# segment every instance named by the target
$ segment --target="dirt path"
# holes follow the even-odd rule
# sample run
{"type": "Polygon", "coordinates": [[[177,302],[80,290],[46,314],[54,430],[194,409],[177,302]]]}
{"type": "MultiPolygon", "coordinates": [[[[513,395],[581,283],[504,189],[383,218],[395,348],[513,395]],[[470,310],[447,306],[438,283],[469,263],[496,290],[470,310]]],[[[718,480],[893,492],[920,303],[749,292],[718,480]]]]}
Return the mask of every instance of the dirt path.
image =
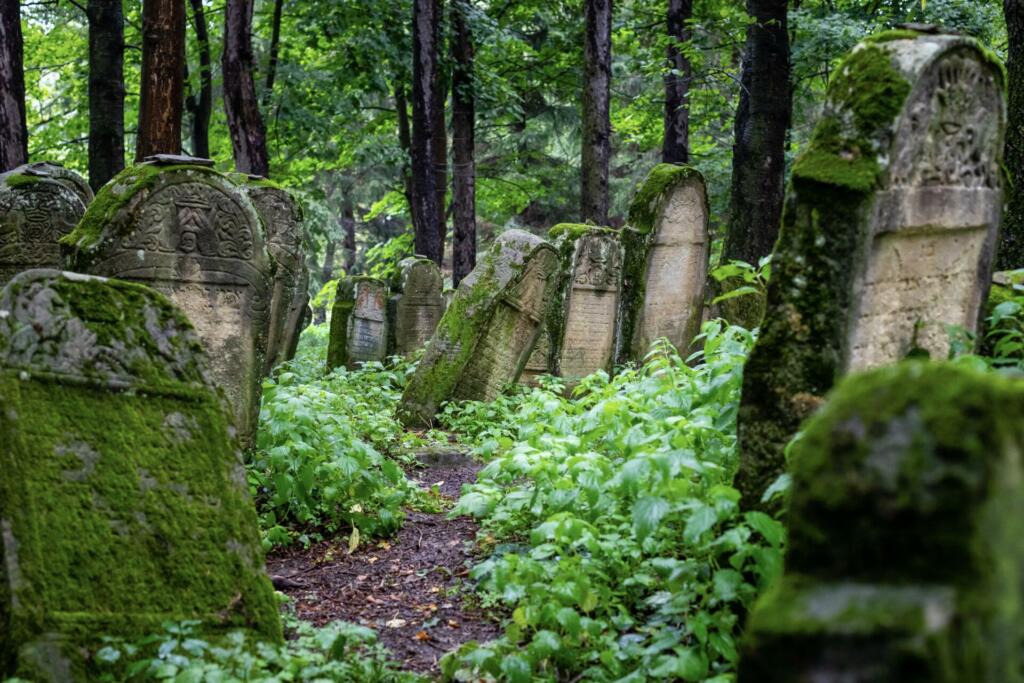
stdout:
{"type": "MultiPolygon", "coordinates": [[[[473,563],[473,543],[478,525],[468,518],[447,519],[446,513],[432,514],[409,511],[399,534],[385,542],[373,542],[348,555],[347,538],[318,544],[308,549],[286,549],[272,553],[267,559],[268,569],[281,590],[294,599],[298,617],[319,626],[339,619],[364,625],[377,630],[381,641],[407,669],[425,673],[436,672],[440,656],[471,640],[485,641],[501,634],[500,626],[479,610],[465,605],[463,584],[473,563]]],[[[462,484],[474,481],[479,466],[458,453],[432,458],[427,467],[409,474],[427,488],[440,481],[440,495],[453,501],[458,497],[462,484]]]]}

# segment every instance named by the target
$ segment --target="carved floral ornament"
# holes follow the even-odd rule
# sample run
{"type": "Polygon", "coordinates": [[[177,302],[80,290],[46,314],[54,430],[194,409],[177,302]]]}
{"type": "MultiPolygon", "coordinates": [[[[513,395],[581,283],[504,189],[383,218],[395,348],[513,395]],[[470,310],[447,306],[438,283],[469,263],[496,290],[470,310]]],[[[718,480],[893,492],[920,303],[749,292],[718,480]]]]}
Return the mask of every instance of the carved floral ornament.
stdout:
{"type": "Polygon", "coordinates": [[[581,246],[577,253],[574,271],[574,284],[603,289],[613,290],[617,288],[621,273],[621,263],[620,254],[613,239],[596,236],[590,236],[583,239],[581,246]]]}

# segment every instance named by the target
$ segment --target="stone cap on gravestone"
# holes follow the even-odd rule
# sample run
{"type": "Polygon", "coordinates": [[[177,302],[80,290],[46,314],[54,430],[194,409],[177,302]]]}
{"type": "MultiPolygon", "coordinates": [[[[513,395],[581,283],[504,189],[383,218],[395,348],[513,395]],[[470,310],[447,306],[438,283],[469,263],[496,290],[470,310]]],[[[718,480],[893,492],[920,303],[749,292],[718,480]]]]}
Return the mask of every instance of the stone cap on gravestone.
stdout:
{"type": "Polygon", "coordinates": [[[282,639],[277,604],[265,573],[256,516],[237,444],[231,435],[226,405],[213,387],[201,343],[183,313],[157,292],[139,284],[51,270],[31,270],[18,275],[0,293],[0,462],[0,629],[0,675],[45,681],[96,680],[88,655],[103,645],[101,635],[122,636],[130,642],[161,630],[162,622],[198,619],[209,636],[239,627],[276,642],[282,639]]]}

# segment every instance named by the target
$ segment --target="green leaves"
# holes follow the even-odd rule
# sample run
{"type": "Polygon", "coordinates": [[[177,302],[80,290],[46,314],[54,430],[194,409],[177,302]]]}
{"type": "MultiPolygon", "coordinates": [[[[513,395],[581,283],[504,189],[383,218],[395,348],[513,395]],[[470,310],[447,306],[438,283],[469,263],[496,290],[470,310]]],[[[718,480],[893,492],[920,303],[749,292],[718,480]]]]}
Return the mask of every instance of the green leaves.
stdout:
{"type": "Polygon", "coordinates": [[[640,542],[652,533],[670,509],[668,502],[661,498],[651,496],[642,498],[635,503],[632,513],[633,530],[640,542]]]}

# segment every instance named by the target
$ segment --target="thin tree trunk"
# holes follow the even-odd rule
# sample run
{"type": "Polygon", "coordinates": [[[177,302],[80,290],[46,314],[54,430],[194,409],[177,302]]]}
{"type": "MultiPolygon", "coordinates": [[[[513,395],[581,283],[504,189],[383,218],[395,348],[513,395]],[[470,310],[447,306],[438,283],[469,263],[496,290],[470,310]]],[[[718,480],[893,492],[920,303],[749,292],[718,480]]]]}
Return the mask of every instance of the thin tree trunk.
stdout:
{"type": "MultiPolygon", "coordinates": [[[[335,260],[336,244],[334,240],[327,239],[325,247],[325,252],[323,264],[321,268],[321,281],[324,285],[334,277],[334,264],[335,260]]],[[[319,307],[314,310],[314,323],[320,324],[326,321],[326,315],[327,311],[325,307],[319,307]]]]}
{"type": "Polygon", "coordinates": [[[181,149],[181,133],[185,52],[185,21],[184,0],[143,0],[142,77],[139,110],[139,120],[136,150],[136,162],[148,156],[161,153],[178,154],[181,149]]]}
{"type": "MultiPolygon", "coordinates": [[[[447,229],[447,218],[446,205],[448,185],[448,176],[447,169],[448,163],[447,152],[448,144],[445,113],[445,105],[447,97],[447,80],[439,67],[435,74],[436,80],[432,107],[435,124],[433,131],[434,139],[432,145],[435,180],[435,191],[437,195],[436,205],[438,232],[437,236],[438,242],[436,248],[440,258],[443,262],[447,229]]],[[[443,15],[443,3],[439,0],[435,6],[439,24],[443,15]]],[[[442,48],[439,39],[437,50],[439,55],[442,48]]]]}
{"type": "Polygon", "coordinates": [[[199,76],[199,95],[197,99],[190,94],[186,101],[192,120],[192,152],[194,156],[206,158],[210,157],[209,144],[209,127],[212,111],[212,63],[209,37],[202,0],[190,0],[193,13],[193,25],[199,50],[200,71],[199,76]]]}
{"type": "Polygon", "coordinates": [[[748,26],[741,72],[741,90],[735,125],[730,219],[723,252],[723,260],[738,259],[753,264],[771,252],[779,231],[784,194],[785,140],[791,114],[790,61],[787,25],[787,0],[747,0],[747,11],[755,20],[748,26]]]}
{"type": "Polygon", "coordinates": [[[90,187],[96,192],[124,167],[124,106],[125,90],[123,72],[124,40],[123,35],[123,13],[121,0],[87,0],[87,14],[89,29],[89,129],[88,158],[90,187]]]}
{"type": "Polygon", "coordinates": [[[436,118],[436,90],[438,83],[438,38],[440,21],[438,0],[413,0],[413,65],[411,154],[412,172],[412,193],[411,212],[415,231],[414,244],[416,252],[441,265],[443,253],[438,247],[443,239],[442,227],[439,222],[437,179],[434,166],[437,156],[434,148],[437,138],[436,126],[443,125],[436,118]]]}
{"type": "Polygon", "coordinates": [[[1013,182],[1007,189],[1006,212],[1002,224],[996,264],[998,269],[1006,270],[1024,267],[1024,0],[1004,0],[1004,13],[1007,27],[1008,47],[1007,74],[1008,115],[1005,148],[1005,163],[1013,182]]]}
{"type": "Polygon", "coordinates": [[[222,58],[224,101],[236,167],[238,172],[269,176],[269,165],[265,129],[259,109],[253,78],[253,56],[251,34],[253,0],[227,0],[225,16],[224,48],[222,58]]]}
{"type": "Polygon", "coordinates": [[[691,19],[693,11],[693,0],[668,0],[667,23],[667,31],[670,41],[667,51],[668,71],[664,76],[665,95],[664,136],[662,154],[662,161],[668,163],[689,163],[689,90],[692,77],[692,68],[689,60],[680,48],[691,39],[692,35],[687,22],[691,19]]]}
{"type": "Polygon", "coordinates": [[[283,0],[275,0],[272,25],[272,30],[264,92],[262,94],[262,99],[264,106],[269,106],[271,95],[276,77],[279,55],[280,36],[283,10],[283,0]]]}
{"type": "Polygon", "coordinates": [[[582,100],[581,198],[581,220],[603,225],[607,223],[609,206],[608,178],[611,149],[610,140],[610,97],[612,0],[584,0],[585,28],[584,62],[585,76],[582,100]]]}
{"type": "Polygon", "coordinates": [[[345,272],[350,274],[355,263],[356,255],[356,245],[355,232],[356,222],[354,212],[354,206],[351,195],[351,187],[345,191],[342,207],[342,217],[343,239],[342,247],[344,254],[344,259],[343,263],[345,272]]]}
{"type": "Polygon", "coordinates": [[[452,77],[453,237],[453,283],[455,287],[475,267],[476,253],[475,196],[475,101],[473,73],[474,46],[466,12],[468,0],[452,0],[450,8],[451,27],[452,77]]]}
{"type": "Polygon", "coordinates": [[[407,203],[410,208],[410,215],[412,215],[413,196],[411,170],[411,137],[407,98],[404,84],[397,78],[394,90],[394,97],[397,114],[399,144],[404,154],[404,158],[401,171],[404,191],[407,203]]]}
{"type": "Polygon", "coordinates": [[[23,44],[20,20],[20,0],[0,0],[0,173],[28,162],[28,137],[25,108],[25,89],[23,63],[23,44]]]}

